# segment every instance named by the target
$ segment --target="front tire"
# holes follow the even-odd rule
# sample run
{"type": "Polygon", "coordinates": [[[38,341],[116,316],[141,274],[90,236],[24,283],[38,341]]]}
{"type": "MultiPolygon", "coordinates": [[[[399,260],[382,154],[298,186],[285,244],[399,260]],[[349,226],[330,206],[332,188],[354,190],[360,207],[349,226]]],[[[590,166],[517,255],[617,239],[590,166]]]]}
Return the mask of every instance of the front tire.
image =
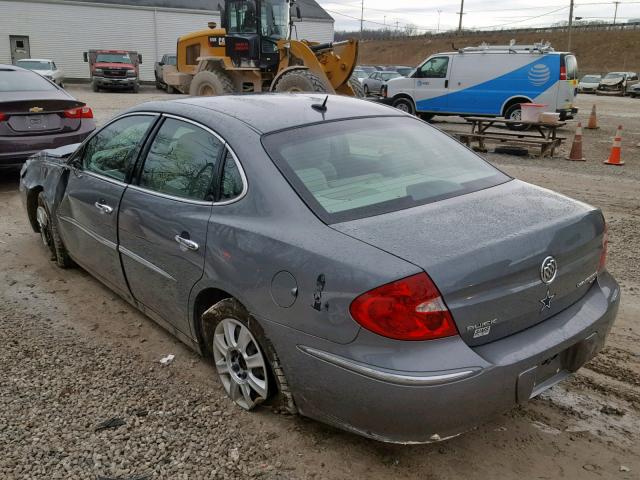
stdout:
{"type": "Polygon", "coordinates": [[[402,97],[393,100],[392,106],[403,112],[408,113],[415,116],[415,107],[412,100],[402,97]]]}
{"type": "Polygon", "coordinates": [[[68,254],[60,236],[54,217],[50,214],[45,201],[44,193],[40,192],[38,195],[36,215],[38,226],[43,243],[49,248],[52,254],[51,260],[54,260],[59,267],[64,269],[73,267],[75,264],[68,254]]]}
{"type": "Polygon", "coordinates": [[[214,96],[230,94],[234,92],[233,84],[229,76],[223,70],[217,70],[213,71],[202,71],[196,74],[192,80],[189,92],[191,96],[214,96]]]}
{"type": "Polygon", "coordinates": [[[293,70],[282,75],[278,80],[273,90],[276,92],[303,93],[304,92],[326,93],[327,89],[324,83],[319,77],[309,70],[293,70]]]}

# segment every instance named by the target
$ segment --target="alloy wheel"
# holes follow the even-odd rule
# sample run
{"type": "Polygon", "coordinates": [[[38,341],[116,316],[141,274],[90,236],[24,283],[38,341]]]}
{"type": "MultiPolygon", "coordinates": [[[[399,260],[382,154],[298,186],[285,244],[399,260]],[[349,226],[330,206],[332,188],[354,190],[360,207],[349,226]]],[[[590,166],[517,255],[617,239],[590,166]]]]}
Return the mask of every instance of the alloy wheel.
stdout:
{"type": "Polygon", "coordinates": [[[268,391],[268,381],[267,362],[255,338],[249,329],[242,323],[234,319],[226,318],[219,322],[214,332],[213,351],[216,368],[222,383],[227,393],[234,402],[246,410],[250,410],[267,399],[268,391]]]}

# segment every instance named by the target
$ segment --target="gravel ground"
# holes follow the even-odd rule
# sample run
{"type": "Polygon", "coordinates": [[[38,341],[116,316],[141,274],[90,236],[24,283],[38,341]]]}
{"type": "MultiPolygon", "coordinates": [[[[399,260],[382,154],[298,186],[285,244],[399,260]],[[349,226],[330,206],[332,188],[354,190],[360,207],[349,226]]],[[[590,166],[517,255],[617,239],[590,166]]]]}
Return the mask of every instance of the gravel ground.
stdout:
{"type": "MultiPolygon", "coordinates": [[[[609,222],[611,239],[609,268],[622,283],[622,305],[606,349],[579,373],[523,407],[519,407],[455,439],[438,444],[418,446],[387,445],[364,439],[300,417],[277,415],[264,408],[252,414],[238,410],[225,396],[215,377],[214,368],[80,269],[62,271],[50,262],[38,236],[31,231],[20,204],[16,174],[0,173],[0,337],[5,342],[0,352],[0,479],[114,479],[118,480],[228,478],[307,479],[490,479],[566,478],[571,479],[640,479],[640,268],[637,255],[640,250],[640,154],[629,145],[630,138],[640,139],[640,100],[591,97],[580,100],[582,110],[597,100],[603,128],[589,134],[592,143],[585,164],[488,154],[488,159],[510,174],[602,207],[609,222]],[[622,117],[629,139],[624,142],[625,167],[617,169],[600,164],[610,145],[611,130],[622,117]],[[158,360],[169,353],[177,355],[173,364],[162,368],[158,360]]],[[[93,107],[100,123],[128,106],[155,98],[177,98],[145,87],[140,94],[96,94],[81,86],[70,86],[70,91],[93,107]]]]}

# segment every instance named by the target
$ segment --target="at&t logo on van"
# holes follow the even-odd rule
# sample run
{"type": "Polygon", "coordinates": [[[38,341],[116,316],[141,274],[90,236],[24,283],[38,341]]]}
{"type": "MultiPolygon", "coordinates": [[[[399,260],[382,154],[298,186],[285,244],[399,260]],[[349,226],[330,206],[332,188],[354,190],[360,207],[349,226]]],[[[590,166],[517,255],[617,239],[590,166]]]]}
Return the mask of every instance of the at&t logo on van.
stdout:
{"type": "Polygon", "coordinates": [[[528,78],[532,85],[537,87],[541,86],[545,84],[549,81],[551,72],[548,66],[541,63],[539,63],[532,66],[528,73],[528,78]]]}

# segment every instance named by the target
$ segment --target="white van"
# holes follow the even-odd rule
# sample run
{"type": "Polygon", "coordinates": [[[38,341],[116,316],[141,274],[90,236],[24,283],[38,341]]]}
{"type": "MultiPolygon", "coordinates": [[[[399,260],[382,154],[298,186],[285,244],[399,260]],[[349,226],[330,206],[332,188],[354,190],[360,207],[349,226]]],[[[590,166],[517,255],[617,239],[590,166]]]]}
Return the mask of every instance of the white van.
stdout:
{"type": "Polygon", "coordinates": [[[389,80],[382,89],[383,101],[399,109],[428,119],[434,115],[466,115],[501,116],[518,121],[521,117],[520,103],[546,104],[549,111],[559,112],[562,119],[573,118],[577,111],[573,104],[578,81],[577,61],[573,53],[555,52],[548,44],[495,46],[484,45],[477,47],[467,47],[454,52],[438,53],[427,58],[409,77],[389,80]]]}

